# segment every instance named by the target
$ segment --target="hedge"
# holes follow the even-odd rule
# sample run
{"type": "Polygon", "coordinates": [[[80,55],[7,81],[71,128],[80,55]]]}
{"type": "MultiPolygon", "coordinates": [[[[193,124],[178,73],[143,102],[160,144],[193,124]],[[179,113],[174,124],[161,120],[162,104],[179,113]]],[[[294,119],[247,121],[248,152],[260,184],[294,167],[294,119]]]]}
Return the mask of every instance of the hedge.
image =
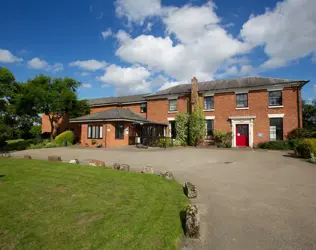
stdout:
{"type": "Polygon", "coordinates": [[[57,136],[56,135],[55,141],[57,144],[61,144],[61,146],[64,142],[66,140],[68,144],[72,145],[74,141],[75,136],[73,132],[69,130],[70,131],[66,131],[62,133],[57,136]]]}
{"type": "Polygon", "coordinates": [[[303,158],[310,158],[312,152],[315,156],[316,152],[316,139],[312,138],[314,139],[305,139],[299,143],[297,147],[295,149],[295,153],[299,156],[303,158]]]}
{"type": "Polygon", "coordinates": [[[276,140],[278,141],[274,141],[262,142],[257,145],[258,148],[265,149],[281,150],[285,150],[290,149],[290,146],[288,142],[286,141],[280,140],[276,140]]]}

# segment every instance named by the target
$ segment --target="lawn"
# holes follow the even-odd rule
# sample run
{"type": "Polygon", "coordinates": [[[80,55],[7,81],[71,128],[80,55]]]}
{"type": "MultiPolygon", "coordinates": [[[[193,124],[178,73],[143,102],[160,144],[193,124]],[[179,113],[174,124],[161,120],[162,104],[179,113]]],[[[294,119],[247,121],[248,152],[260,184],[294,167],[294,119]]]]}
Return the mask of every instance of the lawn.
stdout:
{"type": "Polygon", "coordinates": [[[179,213],[188,205],[188,200],[183,194],[181,185],[174,181],[169,181],[155,175],[148,175],[130,172],[124,173],[105,168],[44,161],[0,158],[0,249],[177,249],[183,233],[179,213]]]}

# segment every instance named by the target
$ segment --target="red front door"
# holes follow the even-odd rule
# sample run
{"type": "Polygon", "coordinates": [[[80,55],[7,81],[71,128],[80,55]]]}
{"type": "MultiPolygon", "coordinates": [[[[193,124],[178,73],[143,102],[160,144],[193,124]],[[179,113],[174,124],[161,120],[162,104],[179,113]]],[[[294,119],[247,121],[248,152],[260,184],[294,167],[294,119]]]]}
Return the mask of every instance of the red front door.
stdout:
{"type": "Polygon", "coordinates": [[[245,147],[249,146],[249,131],[248,124],[237,124],[236,127],[236,146],[239,147],[245,147]]]}

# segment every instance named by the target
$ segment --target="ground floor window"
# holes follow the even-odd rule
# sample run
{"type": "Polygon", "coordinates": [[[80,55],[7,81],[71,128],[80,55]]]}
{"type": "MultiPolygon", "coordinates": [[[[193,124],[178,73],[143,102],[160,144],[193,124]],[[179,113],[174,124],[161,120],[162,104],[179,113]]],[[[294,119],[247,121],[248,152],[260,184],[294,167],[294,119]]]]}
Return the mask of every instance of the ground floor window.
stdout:
{"type": "Polygon", "coordinates": [[[214,121],[213,119],[211,120],[206,120],[205,122],[206,136],[213,136],[214,134],[214,121]]]}
{"type": "Polygon", "coordinates": [[[124,124],[116,124],[115,129],[115,139],[124,139],[124,124]]]}
{"type": "Polygon", "coordinates": [[[102,139],[103,137],[103,126],[101,125],[89,125],[88,128],[88,139],[102,139]]]}
{"type": "Polygon", "coordinates": [[[279,140],[283,140],[283,118],[270,118],[270,140],[272,141],[279,140]]]}

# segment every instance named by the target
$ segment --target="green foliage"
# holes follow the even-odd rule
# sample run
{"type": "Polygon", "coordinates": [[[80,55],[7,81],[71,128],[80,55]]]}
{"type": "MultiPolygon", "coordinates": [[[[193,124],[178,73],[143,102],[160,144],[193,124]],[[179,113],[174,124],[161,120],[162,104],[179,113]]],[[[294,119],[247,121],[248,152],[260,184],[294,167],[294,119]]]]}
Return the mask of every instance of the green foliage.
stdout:
{"type": "Polygon", "coordinates": [[[33,125],[31,129],[30,130],[30,134],[31,134],[33,138],[35,138],[41,135],[42,130],[42,126],[40,125],[33,125]]]}
{"type": "Polygon", "coordinates": [[[312,137],[312,133],[313,134],[311,130],[304,128],[298,128],[296,129],[295,129],[289,132],[287,136],[287,139],[291,140],[292,139],[310,138],[312,137]]]}
{"type": "Polygon", "coordinates": [[[3,150],[8,151],[17,151],[24,150],[30,148],[31,145],[34,145],[43,143],[43,141],[42,140],[32,139],[25,140],[21,139],[17,139],[19,140],[11,140],[7,141],[7,145],[3,147],[3,150]]]}
{"type": "Polygon", "coordinates": [[[125,173],[104,168],[70,164],[45,161],[17,159],[1,159],[1,178],[0,191],[1,197],[0,201],[1,249],[34,249],[38,248],[53,249],[158,249],[179,249],[178,244],[183,236],[183,232],[179,214],[189,203],[188,199],[183,193],[181,185],[175,181],[170,181],[155,175],[144,175],[140,173],[132,172],[125,173]]]}
{"type": "Polygon", "coordinates": [[[160,138],[159,141],[159,147],[164,148],[174,147],[173,146],[173,142],[172,140],[174,139],[170,138],[160,138]]]}
{"type": "Polygon", "coordinates": [[[274,141],[262,142],[257,145],[258,148],[264,149],[281,150],[286,150],[290,149],[290,148],[289,144],[285,141],[281,140],[276,140],[278,141],[274,141]]]}
{"type": "Polygon", "coordinates": [[[13,85],[15,81],[15,77],[14,76],[8,69],[1,67],[0,68],[0,98],[11,96],[10,95],[12,89],[12,85],[13,85]]]}
{"type": "Polygon", "coordinates": [[[94,139],[93,138],[91,142],[92,144],[93,145],[94,145],[98,142],[94,139]]]}
{"type": "Polygon", "coordinates": [[[193,146],[196,146],[202,142],[204,138],[205,134],[205,116],[203,110],[200,106],[201,105],[197,105],[192,113],[189,118],[189,144],[193,146]]]}
{"type": "Polygon", "coordinates": [[[231,132],[227,132],[215,131],[214,134],[214,140],[216,144],[217,147],[229,148],[233,145],[231,145],[232,138],[232,134],[231,132]]]}
{"type": "Polygon", "coordinates": [[[311,104],[306,104],[308,103],[304,102],[303,107],[303,127],[307,129],[315,129],[316,125],[316,99],[314,99],[311,104]]]}
{"type": "Polygon", "coordinates": [[[304,140],[299,143],[299,144],[295,149],[295,153],[299,156],[306,159],[310,157],[311,153],[316,154],[316,139],[304,139],[304,140]]]}
{"type": "Polygon", "coordinates": [[[61,143],[54,140],[55,141],[43,141],[39,143],[35,144],[32,144],[28,146],[28,149],[35,149],[46,148],[50,148],[61,147],[62,145],[61,143]]]}
{"type": "Polygon", "coordinates": [[[75,136],[73,132],[69,130],[67,131],[66,131],[62,133],[57,136],[56,135],[55,141],[60,144],[62,145],[64,143],[65,139],[69,145],[72,145],[74,141],[75,136]]]}
{"type": "Polygon", "coordinates": [[[182,146],[186,146],[188,141],[188,129],[189,115],[186,113],[178,113],[175,118],[176,134],[176,142],[182,146]]]}
{"type": "Polygon", "coordinates": [[[298,146],[300,142],[304,140],[303,138],[299,138],[295,139],[290,139],[285,142],[288,144],[288,148],[292,150],[293,150],[298,146]]]}

